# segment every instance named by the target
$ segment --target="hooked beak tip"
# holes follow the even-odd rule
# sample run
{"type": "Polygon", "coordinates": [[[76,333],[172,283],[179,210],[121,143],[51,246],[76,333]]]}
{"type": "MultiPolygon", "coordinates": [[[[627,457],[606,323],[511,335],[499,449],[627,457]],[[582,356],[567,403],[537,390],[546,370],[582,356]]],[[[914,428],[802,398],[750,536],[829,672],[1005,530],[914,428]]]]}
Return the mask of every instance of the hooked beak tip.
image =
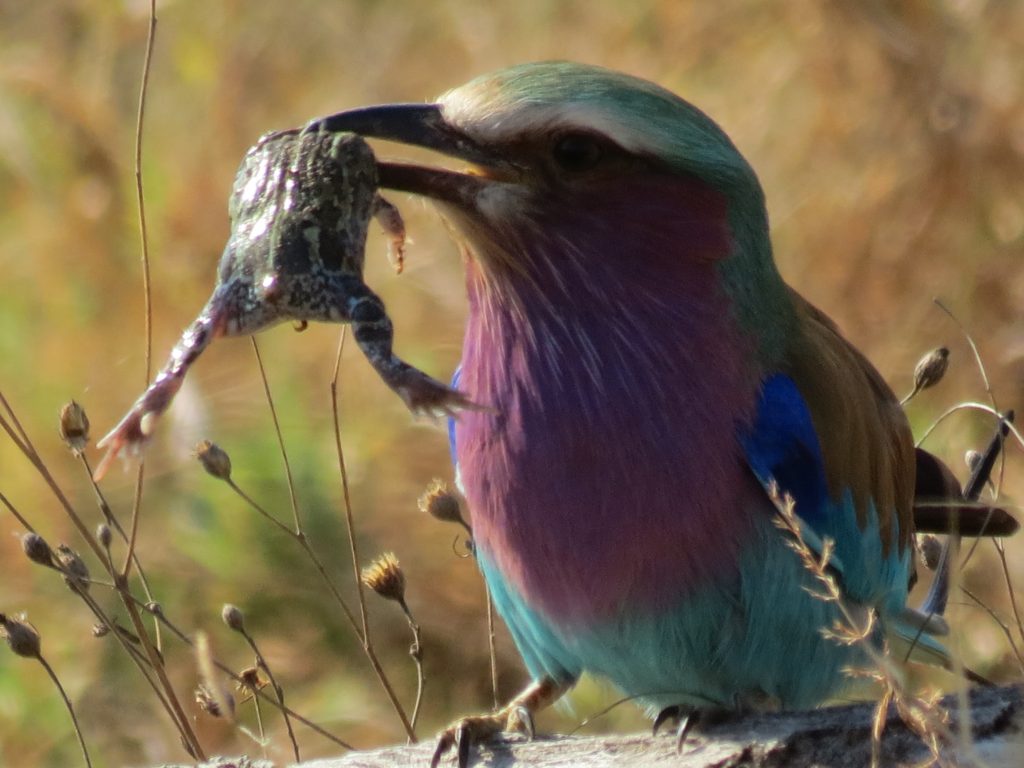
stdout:
{"type": "MultiPolygon", "coordinates": [[[[505,163],[464,134],[446,122],[439,104],[408,103],[404,104],[389,104],[353,109],[312,120],[304,127],[305,131],[352,132],[367,138],[375,138],[429,149],[448,156],[464,160],[483,168],[503,167],[505,163]]],[[[464,207],[472,207],[478,193],[489,182],[483,175],[462,173],[412,164],[379,162],[380,186],[422,195],[464,207]]]]}
{"type": "Polygon", "coordinates": [[[445,121],[440,105],[436,103],[400,103],[358,108],[314,119],[305,126],[305,130],[322,130],[332,132],[352,132],[368,138],[375,138],[430,149],[443,154],[486,165],[494,161],[489,153],[445,121]]]}

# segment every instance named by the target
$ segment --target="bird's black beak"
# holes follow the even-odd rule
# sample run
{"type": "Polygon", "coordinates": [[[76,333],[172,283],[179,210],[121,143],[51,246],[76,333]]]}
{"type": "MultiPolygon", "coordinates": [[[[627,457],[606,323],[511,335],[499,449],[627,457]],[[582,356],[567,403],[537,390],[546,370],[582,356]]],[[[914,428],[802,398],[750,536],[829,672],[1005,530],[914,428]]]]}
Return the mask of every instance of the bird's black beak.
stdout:
{"type": "Polygon", "coordinates": [[[439,104],[391,104],[353,109],[310,121],[303,130],[321,130],[333,132],[352,132],[368,138],[376,138],[430,149],[448,156],[465,160],[483,172],[463,173],[421,165],[385,162],[378,163],[381,187],[418,194],[462,206],[471,206],[476,196],[488,182],[488,170],[502,176],[512,169],[506,163],[445,122],[439,104]]]}

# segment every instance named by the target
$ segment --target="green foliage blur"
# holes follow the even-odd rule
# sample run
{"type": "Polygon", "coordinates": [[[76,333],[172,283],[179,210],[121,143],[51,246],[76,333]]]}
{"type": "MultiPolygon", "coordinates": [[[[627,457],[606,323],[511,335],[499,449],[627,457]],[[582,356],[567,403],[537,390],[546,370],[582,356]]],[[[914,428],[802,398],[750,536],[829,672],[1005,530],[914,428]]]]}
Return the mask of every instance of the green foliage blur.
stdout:
{"type": "MultiPolygon", "coordinates": [[[[759,172],[769,199],[778,263],[791,283],[835,319],[901,394],[910,389],[915,360],[935,345],[951,347],[951,373],[907,408],[918,435],[951,404],[988,397],[963,335],[931,302],[938,295],[972,331],[1001,408],[1022,405],[1024,389],[1024,4],[980,0],[791,2],[642,0],[469,2],[168,0],[161,2],[142,153],[153,289],[155,368],[204,303],[227,232],[227,197],[242,154],[262,133],[367,102],[425,100],[484,71],[527,60],[569,57],[624,70],[668,86],[716,117],[759,172]]],[[[146,384],[139,234],[133,170],[137,102],[149,11],[146,0],[40,0],[0,6],[0,386],[72,502],[93,525],[101,519],[83,471],[56,438],[58,408],[72,397],[88,408],[95,440],[117,421],[146,384]]],[[[253,663],[246,646],[219,621],[222,602],[238,604],[295,709],[360,747],[400,741],[403,733],[350,631],[301,551],[200,469],[189,453],[197,440],[212,438],[231,454],[237,483],[285,522],[291,519],[284,475],[250,342],[221,340],[203,355],[148,450],[138,549],[166,614],[186,631],[207,630],[218,655],[239,669],[253,663]]],[[[456,530],[418,512],[415,499],[432,477],[451,477],[444,432],[411,418],[350,343],[342,359],[342,429],[361,553],[395,552],[406,570],[409,603],[424,631],[427,689],[421,735],[429,735],[454,716],[491,707],[483,586],[456,530]]],[[[92,617],[53,573],[32,565],[21,553],[17,521],[0,507],[0,612],[26,612],[42,636],[43,651],[71,693],[98,766],[140,765],[187,759],[167,718],[113,640],[92,638],[92,617]]],[[[259,336],[311,540],[351,601],[355,593],[344,528],[329,392],[339,329],[281,327],[259,336]]],[[[393,275],[379,233],[370,234],[367,280],[387,302],[401,356],[442,379],[458,362],[464,305],[459,254],[434,212],[420,201],[396,194],[412,239],[404,275],[393,275]]],[[[66,766],[81,761],[65,710],[41,668],[0,648],[0,766],[66,766]]],[[[0,436],[0,490],[49,541],[85,550],[55,501],[11,442],[0,436]]],[[[950,613],[965,663],[998,680],[1019,679],[1021,672],[997,623],[959,598],[950,613]]],[[[416,691],[406,623],[396,606],[370,596],[371,625],[379,652],[404,702],[416,691]]],[[[987,441],[992,420],[969,412],[943,422],[926,444],[964,474],[962,453],[987,441]]],[[[992,544],[984,542],[965,573],[966,584],[1012,623],[1007,591],[992,544]]],[[[260,746],[192,707],[196,728],[210,753],[262,755],[260,746]]],[[[591,683],[539,726],[563,731],[616,697],[591,683]]],[[[191,652],[170,639],[165,647],[174,680],[188,705],[198,676],[191,652]]],[[[527,678],[502,627],[498,640],[501,698],[510,697],[527,678]]],[[[116,466],[102,486],[116,512],[128,520],[136,474],[116,466]]],[[[284,762],[291,753],[279,718],[266,708],[270,757],[284,762]]],[[[1010,499],[1023,497],[1020,450],[1011,447],[1003,481],[1010,499]]],[[[627,705],[598,720],[590,729],[639,727],[640,715],[627,705]]],[[[299,727],[304,758],[335,752],[333,745],[299,727]]],[[[1017,588],[1024,584],[1020,542],[1012,542],[1007,555],[1017,588]]],[[[408,149],[377,145],[382,157],[415,157],[408,149]]],[[[251,704],[239,707],[242,721],[253,728],[251,704]]],[[[116,600],[93,587],[112,610],[116,600]]]]}

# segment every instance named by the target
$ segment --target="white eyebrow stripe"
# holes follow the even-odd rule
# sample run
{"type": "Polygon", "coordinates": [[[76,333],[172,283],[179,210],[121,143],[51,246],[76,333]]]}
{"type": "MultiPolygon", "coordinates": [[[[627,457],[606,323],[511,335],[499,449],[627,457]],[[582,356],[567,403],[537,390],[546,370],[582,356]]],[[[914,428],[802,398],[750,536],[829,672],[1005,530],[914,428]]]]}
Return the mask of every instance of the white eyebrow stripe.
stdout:
{"type": "Polygon", "coordinates": [[[527,135],[571,129],[600,133],[626,150],[638,154],[657,154],[659,147],[652,142],[650,133],[642,134],[636,130],[635,119],[632,125],[623,120],[622,115],[592,102],[567,102],[556,104],[531,104],[527,103],[493,104],[456,91],[446,95],[441,102],[443,119],[481,144],[502,144],[527,135]]]}

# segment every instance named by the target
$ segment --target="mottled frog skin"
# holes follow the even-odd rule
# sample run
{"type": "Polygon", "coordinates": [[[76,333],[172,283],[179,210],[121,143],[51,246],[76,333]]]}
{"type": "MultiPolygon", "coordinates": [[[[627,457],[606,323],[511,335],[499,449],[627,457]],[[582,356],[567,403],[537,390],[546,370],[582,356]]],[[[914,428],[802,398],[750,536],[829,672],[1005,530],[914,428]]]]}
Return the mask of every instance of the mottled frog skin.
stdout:
{"type": "Polygon", "coordinates": [[[159,375],[115,429],[98,444],[109,451],[95,472],[100,478],[121,449],[137,449],[151,434],[157,418],[168,408],[189,367],[212,340],[220,336],[249,335],[282,321],[351,323],[356,341],[384,382],[395,391],[415,414],[448,415],[472,405],[464,396],[401,360],[392,352],[393,328],[382,301],[362,280],[368,223],[373,216],[384,226],[400,271],[405,229],[397,209],[379,195],[376,159],[366,142],[355,134],[292,130],[268,134],[247,152],[237,174],[229,204],[231,232],[220,262],[215,290],[196,320],[186,329],[159,375]]]}

